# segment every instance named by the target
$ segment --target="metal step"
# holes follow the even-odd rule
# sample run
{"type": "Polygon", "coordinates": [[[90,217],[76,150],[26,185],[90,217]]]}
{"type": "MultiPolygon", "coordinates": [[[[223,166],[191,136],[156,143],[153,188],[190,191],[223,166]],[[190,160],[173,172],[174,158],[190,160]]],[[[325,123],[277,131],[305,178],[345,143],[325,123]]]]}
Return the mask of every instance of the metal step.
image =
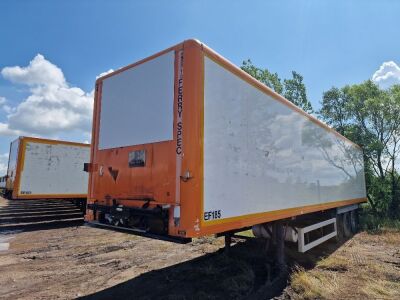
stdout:
{"type": "Polygon", "coordinates": [[[53,210],[55,209],[49,210],[51,209],[43,210],[32,210],[12,211],[4,211],[4,212],[0,210],[0,218],[5,217],[11,216],[16,217],[27,215],[34,215],[59,214],[74,213],[78,213],[81,211],[77,208],[72,208],[70,209],[59,209],[53,210]]]}
{"type": "Polygon", "coordinates": [[[73,218],[71,219],[55,220],[43,222],[35,222],[8,224],[4,224],[0,225],[0,233],[3,232],[11,230],[33,231],[34,230],[43,230],[57,228],[61,227],[80,226],[84,224],[84,222],[83,218],[73,218]]]}
{"type": "Polygon", "coordinates": [[[9,204],[1,207],[19,208],[17,207],[48,207],[67,206],[75,206],[75,204],[73,203],[22,203],[20,204],[9,204]]]}
{"type": "Polygon", "coordinates": [[[75,206],[71,207],[67,207],[63,206],[64,207],[59,206],[61,207],[45,207],[35,208],[31,207],[23,208],[6,208],[0,209],[0,214],[15,212],[16,213],[20,212],[35,211],[48,211],[67,210],[71,210],[79,208],[75,206]]]}
{"type": "Polygon", "coordinates": [[[27,215],[15,217],[16,216],[4,217],[0,217],[0,224],[25,223],[23,222],[39,222],[57,220],[66,219],[66,218],[70,219],[79,218],[83,218],[83,214],[80,212],[74,213],[55,214],[35,215],[27,215]]]}

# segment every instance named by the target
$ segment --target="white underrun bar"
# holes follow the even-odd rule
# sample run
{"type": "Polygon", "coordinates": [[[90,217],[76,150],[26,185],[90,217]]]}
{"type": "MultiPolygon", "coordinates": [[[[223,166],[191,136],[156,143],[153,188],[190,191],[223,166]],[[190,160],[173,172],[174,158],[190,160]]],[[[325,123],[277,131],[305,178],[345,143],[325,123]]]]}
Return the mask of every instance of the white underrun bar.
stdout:
{"type": "Polygon", "coordinates": [[[303,228],[296,228],[298,232],[298,251],[302,253],[303,253],[337,235],[337,233],[336,218],[332,218],[303,228]],[[316,229],[324,227],[331,224],[334,224],[334,231],[310,243],[306,244],[305,243],[305,234],[316,229]]]}

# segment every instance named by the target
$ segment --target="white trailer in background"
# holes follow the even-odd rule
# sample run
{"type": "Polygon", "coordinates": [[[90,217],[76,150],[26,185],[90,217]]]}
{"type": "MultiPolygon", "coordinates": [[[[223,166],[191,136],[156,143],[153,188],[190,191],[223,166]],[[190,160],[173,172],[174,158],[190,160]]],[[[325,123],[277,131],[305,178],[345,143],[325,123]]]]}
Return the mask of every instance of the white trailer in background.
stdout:
{"type": "Polygon", "coordinates": [[[0,191],[4,190],[6,186],[6,179],[7,177],[5,176],[1,176],[0,179],[0,191]]]}
{"type": "Polygon", "coordinates": [[[90,160],[90,145],[63,141],[51,140],[26,137],[20,137],[11,143],[10,147],[5,196],[10,199],[86,199],[88,182],[88,175],[84,170],[84,164],[90,160]]]}

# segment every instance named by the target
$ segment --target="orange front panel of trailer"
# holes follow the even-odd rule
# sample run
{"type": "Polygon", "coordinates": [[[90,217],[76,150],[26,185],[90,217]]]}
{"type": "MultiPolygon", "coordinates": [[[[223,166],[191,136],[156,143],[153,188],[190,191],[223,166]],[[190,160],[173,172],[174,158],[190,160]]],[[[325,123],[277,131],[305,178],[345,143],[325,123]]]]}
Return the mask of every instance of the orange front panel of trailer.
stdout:
{"type": "MultiPolygon", "coordinates": [[[[111,205],[113,199],[126,206],[140,207],[146,201],[151,200],[149,205],[164,204],[172,204],[176,202],[175,187],[176,189],[176,156],[175,152],[176,142],[176,126],[174,123],[174,140],[151,143],[140,145],[134,145],[108,149],[99,150],[99,136],[101,109],[102,90],[103,80],[108,77],[103,77],[96,83],[96,91],[93,122],[91,162],[94,170],[90,173],[89,182],[89,204],[96,200],[101,204],[111,205]],[[137,150],[145,150],[146,160],[145,166],[141,167],[130,167],[128,161],[129,153],[137,150]]],[[[127,69],[132,68],[164,54],[170,51],[179,51],[182,45],[178,45],[150,57],[137,63],[128,66],[110,75],[114,75],[127,69]]],[[[176,114],[176,99],[174,99],[174,111],[176,114]]],[[[177,68],[177,62],[175,58],[175,71],[177,68]]],[[[138,128],[135,130],[146,130],[143,128],[138,128]]],[[[93,219],[90,215],[86,219],[93,219]]],[[[175,77],[175,90],[177,89],[175,77]]]]}
{"type": "Polygon", "coordinates": [[[161,142],[161,143],[102,150],[97,152],[95,162],[97,171],[92,174],[92,183],[95,189],[91,191],[90,197],[102,201],[107,199],[126,200],[154,200],[159,203],[172,203],[174,200],[174,161],[174,146],[173,142],[161,142]],[[128,166],[128,159],[129,153],[136,150],[146,150],[146,164],[144,167],[132,168],[128,166]]]}
{"type": "MultiPolygon", "coordinates": [[[[106,77],[102,78],[97,82],[95,99],[91,161],[93,168],[89,180],[89,195],[88,204],[96,201],[100,204],[112,205],[112,199],[125,206],[140,207],[145,201],[150,200],[150,205],[171,204],[169,228],[169,234],[179,236],[196,235],[199,230],[200,214],[202,173],[201,134],[202,78],[202,53],[200,44],[195,41],[187,41],[127,67],[118,71],[119,73],[155,58],[171,50],[175,51],[174,126],[173,140],[160,142],[109,149],[99,150],[99,132],[101,111],[102,81],[106,77]],[[146,166],[139,168],[129,168],[128,163],[128,156],[130,151],[146,149],[146,166]],[[177,225],[172,218],[176,206],[180,207],[180,221],[177,225]],[[191,174],[187,181],[180,178],[186,174],[191,174]],[[112,171],[117,172],[117,176],[113,178],[112,171]],[[183,81],[179,82],[180,76],[183,81]]],[[[93,220],[92,212],[88,211],[87,220],[93,220]]]]}

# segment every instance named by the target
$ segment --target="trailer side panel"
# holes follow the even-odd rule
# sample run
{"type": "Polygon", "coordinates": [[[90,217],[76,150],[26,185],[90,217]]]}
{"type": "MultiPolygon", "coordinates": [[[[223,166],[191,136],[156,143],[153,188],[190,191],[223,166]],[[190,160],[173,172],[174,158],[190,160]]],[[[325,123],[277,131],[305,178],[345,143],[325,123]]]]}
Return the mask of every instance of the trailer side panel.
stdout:
{"type": "Polygon", "coordinates": [[[362,150],[340,136],[312,121],[307,117],[240,78],[210,58],[205,56],[204,61],[204,194],[203,205],[204,225],[210,225],[219,220],[286,209],[354,199],[366,198],[362,150]]]}

